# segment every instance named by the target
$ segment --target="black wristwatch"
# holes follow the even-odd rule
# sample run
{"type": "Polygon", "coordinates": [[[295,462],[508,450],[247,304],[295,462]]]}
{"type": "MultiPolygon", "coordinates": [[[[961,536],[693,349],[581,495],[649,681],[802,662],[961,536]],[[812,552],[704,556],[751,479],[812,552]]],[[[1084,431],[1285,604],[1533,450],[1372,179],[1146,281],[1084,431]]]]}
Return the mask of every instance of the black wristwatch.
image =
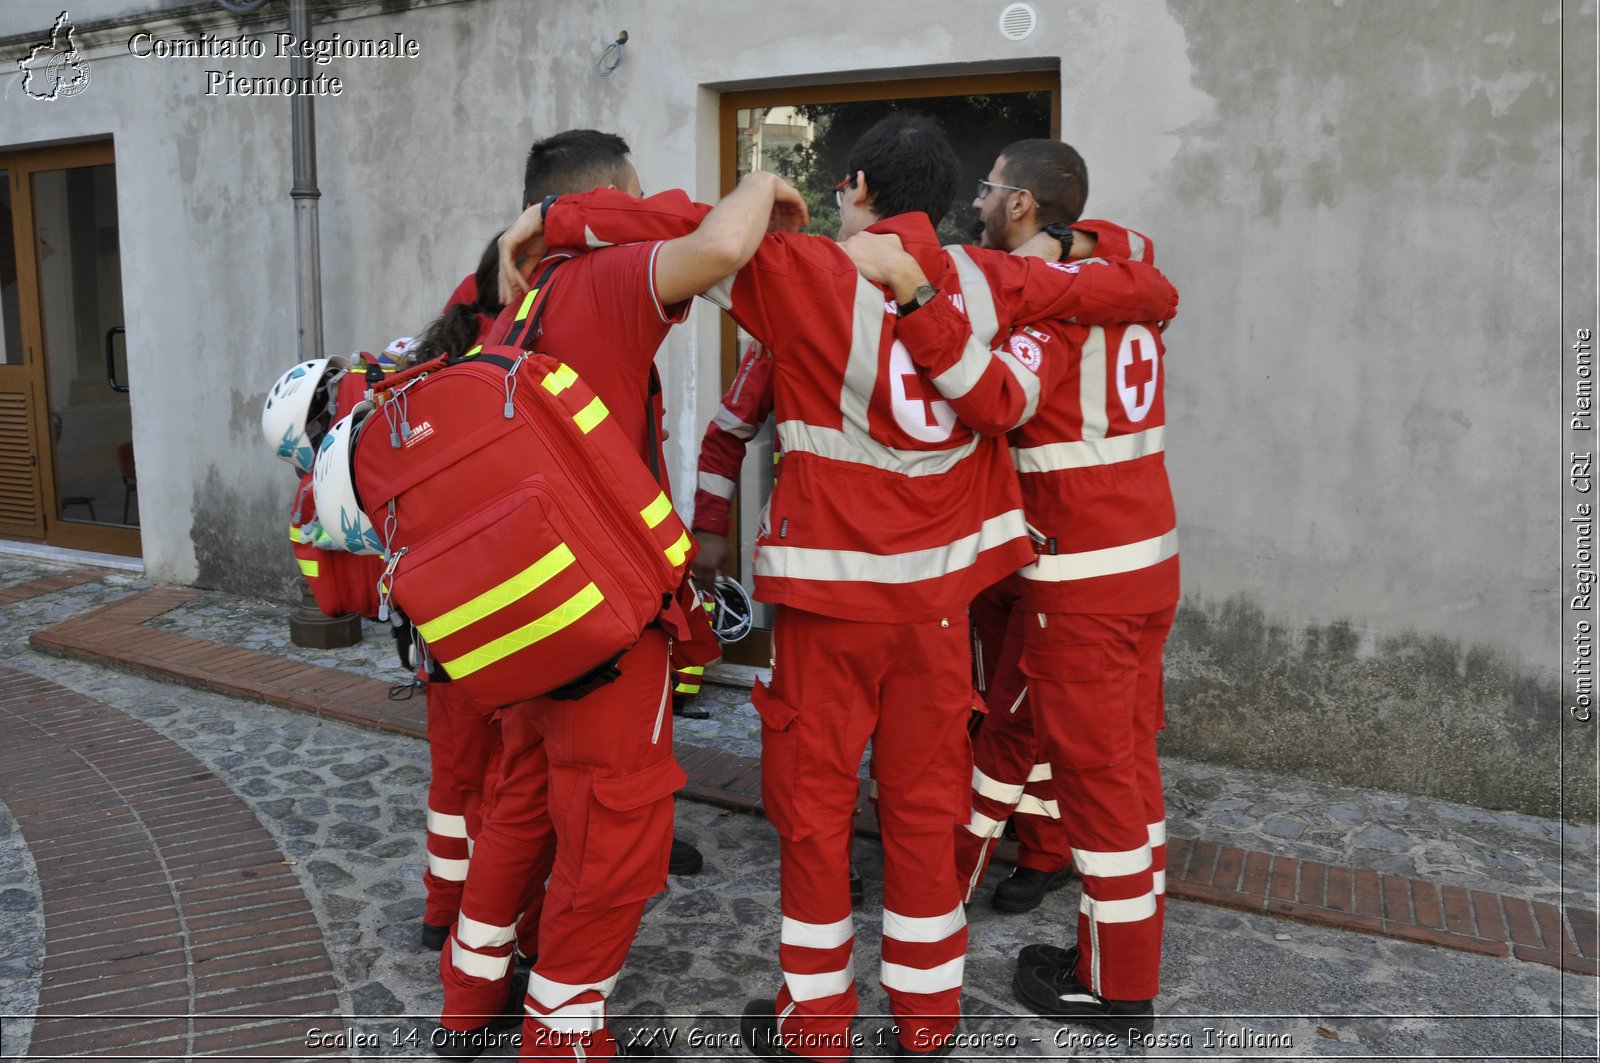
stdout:
{"type": "Polygon", "coordinates": [[[903,318],[932,300],[937,295],[937,291],[931,284],[924,284],[917,287],[911,299],[897,307],[897,316],[903,318]]]}
{"type": "Polygon", "coordinates": [[[1074,240],[1072,227],[1065,223],[1053,222],[1043,226],[1043,231],[1060,243],[1061,247],[1059,261],[1067,261],[1070,256],[1074,240]]]}
{"type": "Polygon", "coordinates": [[[542,223],[547,217],[548,211],[553,203],[557,200],[558,196],[556,193],[545,196],[542,202],[540,218],[542,223]]]}

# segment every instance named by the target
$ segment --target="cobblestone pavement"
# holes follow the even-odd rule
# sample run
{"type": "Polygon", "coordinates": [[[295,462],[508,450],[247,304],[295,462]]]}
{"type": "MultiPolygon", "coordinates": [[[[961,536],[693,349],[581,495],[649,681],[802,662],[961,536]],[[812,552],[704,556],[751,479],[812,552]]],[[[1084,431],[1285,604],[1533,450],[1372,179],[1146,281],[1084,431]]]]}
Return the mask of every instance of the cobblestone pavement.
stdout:
{"type": "MultiPolygon", "coordinates": [[[[250,805],[290,859],[315,910],[337,972],[348,1028],[366,1041],[351,1058],[427,1057],[426,1041],[440,1002],[436,956],[414,944],[421,913],[426,750],[420,741],[36,654],[25,645],[28,632],[147,586],[131,576],[110,573],[95,583],[0,607],[0,660],[121,708],[187,749],[250,805]]],[[[1155,1058],[1298,1058],[1345,1055],[1384,1058],[1595,1058],[1595,980],[1532,964],[1450,951],[1190,903],[1169,904],[1160,1043],[1139,1054],[1155,1058]]],[[[1542,820],[1196,764],[1170,764],[1173,829],[1241,844],[1559,900],[1564,839],[1567,881],[1593,882],[1592,832],[1542,820]]],[[[742,1058],[724,1048],[745,999],[775,989],[778,929],[775,836],[762,819],[680,801],[677,830],[706,853],[707,869],[654,899],[612,1001],[618,1027],[676,1030],[679,1058],[742,1058]]],[[[972,907],[965,1031],[977,1041],[956,1057],[1118,1056],[1082,1029],[1019,1014],[1008,989],[1013,955],[1027,941],[1061,937],[1077,908],[1076,886],[1052,894],[1032,916],[1003,916],[981,901],[972,907]]],[[[23,1054],[45,938],[37,875],[12,815],[0,808],[0,1012],[6,1016],[0,1058],[23,1054]]],[[[211,595],[161,620],[207,638],[270,649],[282,637],[282,608],[211,595]]],[[[879,866],[873,845],[858,841],[857,858],[868,883],[867,903],[856,918],[863,1015],[885,1012],[875,970],[879,866]]],[[[754,719],[742,692],[721,688],[711,720],[691,740],[748,753],[754,719]]],[[[285,656],[337,660],[336,666],[391,677],[388,638],[351,653],[281,649],[285,656]]],[[[0,588],[56,570],[50,565],[0,556],[0,588]]],[[[885,1019],[865,1017],[857,1025],[869,1057],[885,1019]]]]}

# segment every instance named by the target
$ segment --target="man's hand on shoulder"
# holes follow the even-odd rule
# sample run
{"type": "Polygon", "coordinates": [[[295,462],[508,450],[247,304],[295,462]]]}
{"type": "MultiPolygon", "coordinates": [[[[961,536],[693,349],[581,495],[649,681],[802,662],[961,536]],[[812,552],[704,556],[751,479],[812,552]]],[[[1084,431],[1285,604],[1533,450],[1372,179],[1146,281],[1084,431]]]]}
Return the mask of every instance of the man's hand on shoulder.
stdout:
{"type": "Polygon", "coordinates": [[[903,302],[912,298],[918,287],[930,283],[913,256],[906,252],[899,237],[893,234],[860,231],[840,245],[866,280],[891,288],[897,301],[903,302]]]}
{"type": "Polygon", "coordinates": [[[509,304],[521,298],[529,289],[527,277],[520,268],[519,261],[537,262],[544,254],[542,203],[528,207],[499,238],[500,271],[499,276],[499,294],[502,305],[509,304]]]}

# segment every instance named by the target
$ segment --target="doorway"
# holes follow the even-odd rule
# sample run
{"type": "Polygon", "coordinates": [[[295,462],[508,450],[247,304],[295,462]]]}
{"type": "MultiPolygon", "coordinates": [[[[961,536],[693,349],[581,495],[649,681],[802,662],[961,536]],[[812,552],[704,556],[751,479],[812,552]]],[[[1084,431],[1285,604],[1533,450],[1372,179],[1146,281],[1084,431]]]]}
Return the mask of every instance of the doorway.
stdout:
{"type": "Polygon", "coordinates": [[[0,447],[0,536],[137,557],[141,552],[137,484],[127,370],[115,170],[112,144],[104,142],[26,152],[0,153],[0,447]]]}
{"type": "MultiPolygon", "coordinates": [[[[839,225],[832,187],[844,173],[848,151],[855,139],[883,116],[898,112],[920,112],[940,122],[962,161],[961,190],[972,189],[1004,146],[1022,138],[1059,137],[1059,71],[1044,71],[726,92],[720,99],[721,192],[726,195],[749,171],[769,169],[793,183],[806,198],[811,218],[810,232],[833,237],[839,225]]],[[[773,427],[770,419],[748,445],[735,496],[731,533],[731,556],[739,558],[741,580],[747,589],[754,587],[750,556],[761,512],[772,490],[774,470],[773,427]]],[[[764,667],[770,659],[771,608],[756,602],[756,629],[747,639],[725,648],[726,661],[764,667]]],[[[959,198],[939,228],[941,242],[970,242],[975,213],[969,199],[959,198]]],[[[723,316],[722,385],[728,387],[750,338],[723,316]]]]}

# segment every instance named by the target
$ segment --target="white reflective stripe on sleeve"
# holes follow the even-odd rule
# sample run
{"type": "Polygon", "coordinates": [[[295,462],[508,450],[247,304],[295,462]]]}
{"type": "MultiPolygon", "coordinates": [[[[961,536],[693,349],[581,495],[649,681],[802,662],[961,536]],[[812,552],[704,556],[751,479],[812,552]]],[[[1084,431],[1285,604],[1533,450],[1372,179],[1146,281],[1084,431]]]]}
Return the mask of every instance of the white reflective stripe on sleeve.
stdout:
{"type": "Polygon", "coordinates": [[[502,956],[485,955],[471,951],[453,938],[451,944],[451,963],[455,969],[471,977],[489,980],[498,980],[507,976],[511,962],[510,953],[502,956]]]}
{"type": "Polygon", "coordinates": [[[1162,871],[1153,872],[1153,892],[1159,896],[1166,894],[1166,873],[1163,869],[1162,871]]]}
{"type": "Polygon", "coordinates": [[[1019,573],[1025,579],[1049,582],[1068,581],[1134,571],[1154,566],[1178,554],[1178,537],[1175,529],[1162,536],[1116,547],[1081,552],[1039,556],[1034,563],[1023,568],[1019,573]]]}
{"type": "Polygon", "coordinates": [[[912,477],[944,475],[974,453],[980,441],[975,437],[955,448],[940,450],[906,450],[889,447],[867,436],[839,429],[813,426],[797,420],[780,422],[777,427],[781,450],[788,453],[804,452],[835,460],[874,467],[912,477]]]}
{"type": "Polygon", "coordinates": [[[992,293],[986,276],[960,245],[952,245],[944,248],[956,268],[965,312],[971,327],[973,338],[986,349],[993,344],[999,326],[992,293]]]}
{"type": "Polygon", "coordinates": [[[1157,427],[1138,432],[1095,440],[1054,443],[1035,447],[1011,448],[1013,462],[1019,473],[1032,474],[1103,466],[1135,460],[1164,451],[1164,427],[1157,427]]]}
{"type": "Polygon", "coordinates": [[[542,976],[535,971],[529,974],[528,994],[547,1014],[563,1008],[578,995],[591,990],[598,992],[603,997],[608,997],[618,980],[620,971],[601,981],[579,984],[560,983],[542,976]]]}
{"type": "Polygon", "coordinates": [[[1129,259],[1133,261],[1144,261],[1146,253],[1146,241],[1143,235],[1131,230],[1126,230],[1129,246],[1129,259]]]}
{"type": "Polygon", "coordinates": [[[732,304],[731,293],[735,278],[738,274],[733,274],[720,281],[703,293],[702,297],[725,310],[731,309],[732,304]]]}
{"type": "Polygon", "coordinates": [[[610,242],[604,241],[597,237],[591,227],[586,225],[585,228],[585,237],[587,246],[592,249],[596,249],[611,246],[610,242]]]}
{"type": "Polygon", "coordinates": [[[801,974],[783,971],[784,980],[794,1001],[801,1002],[833,996],[849,991],[855,980],[853,961],[845,967],[836,971],[811,974],[801,974]]]}
{"type": "Polygon", "coordinates": [[[1028,782],[1049,781],[1053,778],[1051,765],[1048,763],[1036,763],[1031,769],[1027,780],[1028,782]]]}
{"type": "Polygon", "coordinates": [[[1080,362],[1080,400],[1082,416],[1082,439],[1089,441],[1104,439],[1109,424],[1107,409],[1107,357],[1104,328],[1095,325],[1089,332],[1082,344],[1080,362]]]}
{"type": "Polygon", "coordinates": [[[984,521],[978,532],[944,546],[896,554],[881,555],[857,551],[839,551],[773,545],[769,538],[757,556],[757,573],[771,578],[860,582],[894,585],[906,584],[943,576],[971,567],[982,553],[1026,534],[1021,510],[1012,510],[984,521]]]}
{"type": "Polygon", "coordinates": [[[916,968],[888,962],[882,962],[880,980],[887,990],[904,993],[921,994],[937,993],[961,988],[964,972],[964,955],[930,968],[916,968]]]}
{"type": "Polygon", "coordinates": [[[464,816],[439,813],[430,808],[426,812],[426,831],[443,837],[458,838],[467,838],[466,822],[464,816]]]}
{"type": "Polygon", "coordinates": [[[734,481],[726,477],[704,471],[700,471],[697,476],[697,485],[699,489],[722,499],[731,499],[736,486],[734,481]]]}
{"type": "Polygon", "coordinates": [[[428,870],[437,878],[453,882],[462,882],[466,879],[469,867],[469,861],[465,859],[453,859],[441,857],[428,853],[428,870]]]}
{"type": "Polygon", "coordinates": [[[1002,364],[1015,380],[1024,395],[1024,407],[1012,428],[1027,421],[1036,413],[1041,393],[1041,383],[1039,377],[1028,369],[1007,349],[1002,347],[993,352],[1002,364]]]}
{"type": "Polygon", "coordinates": [[[957,905],[953,910],[942,915],[930,917],[908,917],[884,908],[882,930],[884,937],[910,943],[933,943],[943,941],[967,925],[964,905],[957,905]]]}
{"type": "Polygon", "coordinates": [[[1016,809],[1017,814],[1029,814],[1054,819],[1060,819],[1059,805],[1056,800],[1042,800],[1032,795],[1024,794],[1018,803],[1016,809]]]}
{"type": "Polygon", "coordinates": [[[462,944],[478,949],[500,946],[511,943],[515,936],[515,925],[498,926],[482,923],[463,914],[459,914],[455,932],[462,944]]]}
{"type": "Polygon", "coordinates": [[[1153,848],[1167,844],[1167,822],[1163,820],[1148,825],[1149,844],[1153,848]]]}
{"type": "Polygon", "coordinates": [[[1004,820],[996,820],[984,815],[975,809],[966,828],[970,833],[981,838],[994,838],[1000,835],[1004,827],[1004,820]]]}
{"type": "Polygon", "coordinates": [[[1024,789],[1023,784],[1007,784],[991,778],[974,765],[972,779],[972,789],[980,795],[1005,804],[1014,806],[1023,795],[1024,789]]]}
{"type": "Polygon", "coordinates": [[[755,435],[757,428],[739,418],[734,412],[719,404],[717,411],[712,420],[712,424],[741,440],[747,441],[755,435]]]}
{"type": "Polygon", "coordinates": [[[1131,899],[1097,901],[1084,894],[1079,909],[1094,924],[1131,923],[1153,918],[1156,912],[1156,895],[1153,891],[1131,899]]]}
{"type": "Polygon", "coordinates": [[[1081,875],[1108,878],[1137,874],[1150,868],[1153,863],[1149,846],[1142,846],[1134,850],[1103,852],[1073,849],[1073,862],[1081,875]]]}
{"type": "Polygon", "coordinates": [[[821,949],[835,948],[851,940],[853,936],[853,919],[848,916],[834,923],[820,924],[808,923],[786,916],[782,920],[780,938],[781,943],[793,946],[821,949]]]}
{"type": "Polygon", "coordinates": [[[582,1035],[600,1030],[605,1024],[606,1001],[600,1000],[565,1006],[547,1014],[541,1012],[525,1002],[523,1006],[525,1014],[556,1033],[582,1035]]]}

